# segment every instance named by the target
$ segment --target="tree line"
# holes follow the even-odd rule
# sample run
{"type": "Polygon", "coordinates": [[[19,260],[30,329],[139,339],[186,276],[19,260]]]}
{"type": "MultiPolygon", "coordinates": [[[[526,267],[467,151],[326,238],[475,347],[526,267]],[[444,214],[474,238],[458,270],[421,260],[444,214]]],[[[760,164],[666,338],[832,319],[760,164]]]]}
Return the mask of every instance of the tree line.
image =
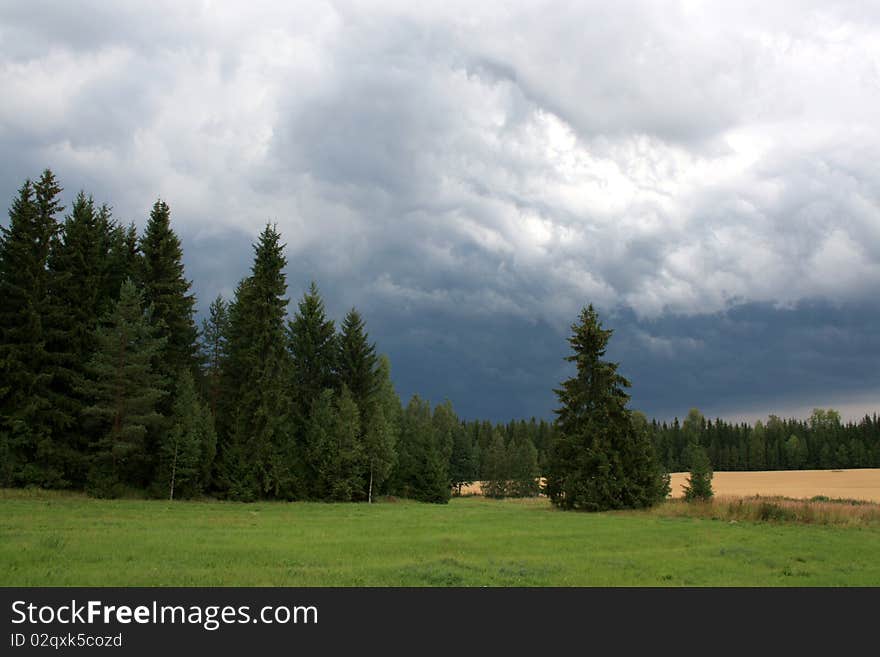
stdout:
{"type": "Polygon", "coordinates": [[[174,498],[210,494],[237,500],[272,499],[367,500],[384,493],[441,503],[476,479],[495,479],[497,495],[536,494],[540,459],[548,447],[553,427],[543,420],[502,425],[460,421],[449,401],[435,406],[415,395],[404,407],[393,387],[388,357],[377,354],[360,313],[353,307],[339,324],[328,318],[316,283],[311,283],[289,318],[284,248],[276,228],[268,224],[256,240],[250,273],[239,282],[232,299],[214,298],[200,327],[195,324],[195,299],[184,271],[182,245],[172,226],[169,205],[157,199],[142,233],[114,219],[111,208],[80,192],[62,219],[61,186],[49,169],[35,182],[25,181],[9,209],[9,224],[0,231],[0,485],[82,489],[96,496],[111,497],[137,491],[174,498]]]}
{"type": "Polygon", "coordinates": [[[835,469],[880,467],[880,416],[867,415],[857,422],[843,422],[837,410],[816,408],[808,419],[785,419],[772,415],[765,421],[758,421],[753,424],[706,419],[697,409],[692,409],[682,423],[677,418],[671,423],[652,421],[651,432],[657,455],[666,470],[671,472],[687,470],[690,460],[688,446],[694,442],[704,448],[715,471],[762,470],[835,469]]]}
{"type": "Polygon", "coordinates": [[[252,266],[229,299],[214,298],[200,327],[196,322],[196,300],[185,275],[181,242],[171,225],[171,209],[161,198],[154,203],[143,232],[114,218],[111,209],[80,191],[66,214],[60,202],[61,186],[49,169],[36,181],[25,180],[9,208],[9,224],[0,231],[0,485],[79,489],[108,498],[133,492],[175,498],[208,494],[227,499],[372,501],[379,494],[443,503],[473,481],[482,481],[485,494],[496,497],[537,495],[542,474],[549,498],[563,508],[601,509],[651,505],[669,490],[664,472],[687,468],[694,445],[704,448],[715,470],[787,467],[851,467],[880,464],[877,416],[846,426],[833,411],[817,411],[807,423],[772,419],[753,427],[706,421],[696,410],[682,423],[660,424],[627,407],[629,382],[603,356],[612,331],[603,327],[592,305],[582,311],[569,339],[575,374],[555,391],[560,403],[555,422],[533,419],[498,423],[459,420],[449,400],[435,406],[415,394],[404,406],[393,387],[390,361],[371,343],[363,316],[353,307],[339,323],[328,317],[317,285],[313,281],[290,313],[284,247],[276,227],[268,224],[255,242],[252,266]]]}

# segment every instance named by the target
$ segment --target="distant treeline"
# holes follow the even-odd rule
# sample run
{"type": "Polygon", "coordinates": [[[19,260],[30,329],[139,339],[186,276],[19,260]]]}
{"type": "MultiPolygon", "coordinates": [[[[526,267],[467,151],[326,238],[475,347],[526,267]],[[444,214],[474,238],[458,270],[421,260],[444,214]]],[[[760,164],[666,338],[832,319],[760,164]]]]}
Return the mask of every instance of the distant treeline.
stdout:
{"type": "Polygon", "coordinates": [[[694,441],[705,448],[714,469],[722,471],[749,470],[780,470],[858,468],[880,467],[880,418],[876,415],[867,415],[858,422],[843,423],[838,412],[832,409],[815,409],[808,420],[784,419],[771,415],[766,422],[758,421],[753,425],[745,423],[733,424],[720,419],[713,421],[705,419],[698,410],[693,409],[681,424],[676,418],[671,424],[652,422],[652,432],[656,455],[668,472],[688,470],[687,446],[694,441]]]}
{"type": "MultiPolygon", "coordinates": [[[[25,181],[9,209],[9,225],[0,229],[0,485],[79,489],[104,498],[132,493],[176,498],[208,495],[237,500],[370,500],[380,493],[442,503],[468,483],[482,479],[484,492],[497,497],[536,495],[538,476],[547,473],[559,432],[558,425],[535,419],[501,424],[459,420],[449,400],[433,407],[415,394],[404,406],[393,388],[389,358],[378,354],[359,312],[353,307],[338,324],[327,316],[318,288],[313,282],[289,312],[284,249],[275,226],[267,225],[256,241],[251,272],[238,283],[232,299],[215,298],[200,328],[195,321],[195,300],[184,271],[181,243],[171,225],[170,206],[157,199],[142,233],[115,220],[110,209],[80,191],[65,215],[59,200],[61,187],[49,169],[35,182],[25,181]]],[[[880,466],[880,426],[875,416],[855,425],[842,425],[834,412],[816,412],[809,422],[775,420],[752,427],[705,421],[695,410],[682,425],[649,424],[640,413],[636,433],[651,432],[657,456],[669,472],[687,468],[682,457],[691,438],[706,447],[715,470],[880,466]]]]}

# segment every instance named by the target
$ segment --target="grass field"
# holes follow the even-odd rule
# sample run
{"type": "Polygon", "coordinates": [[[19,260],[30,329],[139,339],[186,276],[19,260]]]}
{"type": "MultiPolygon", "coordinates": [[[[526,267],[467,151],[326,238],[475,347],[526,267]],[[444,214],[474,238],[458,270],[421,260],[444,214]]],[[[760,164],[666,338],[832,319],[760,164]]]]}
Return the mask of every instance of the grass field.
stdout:
{"type": "Polygon", "coordinates": [[[669,586],[690,585],[791,586],[880,585],[880,524],[840,526],[718,520],[661,513],[656,511],[592,514],[554,511],[544,499],[494,501],[476,497],[455,499],[448,505],[426,505],[403,501],[372,504],[169,502],[140,500],[95,500],[75,495],[44,492],[0,491],[0,586],[197,586],[537,586],[669,586]]]}

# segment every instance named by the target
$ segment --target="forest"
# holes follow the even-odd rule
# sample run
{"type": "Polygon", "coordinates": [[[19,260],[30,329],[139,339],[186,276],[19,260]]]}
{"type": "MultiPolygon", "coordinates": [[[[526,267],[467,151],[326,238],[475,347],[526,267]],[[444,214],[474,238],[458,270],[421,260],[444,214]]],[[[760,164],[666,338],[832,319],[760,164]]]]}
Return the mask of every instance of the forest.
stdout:
{"type": "MultiPolygon", "coordinates": [[[[514,420],[506,424],[458,418],[449,399],[436,405],[415,395],[403,405],[392,383],[391,362],[370,339],[365,319],[354,307],[339,321],[327,316],[319,288],[314,282],[293,303],[288,296],[283,239],[274,225],[267,225],[256,240],[250,273],[239,282],[231,299],[214,298],[201,325],[197,325],[196,301],[185,273],[181,241],[172,227],[170,206],[157,199],[142,232],[113,218],[112,210],[80,191],[67,211],[60,202],[62,187],[49,169],[34,182],[25,180],[11,204],[8,223],[0,231],[0,486],[77,489],[98,497],[141,496],[180,498],[204,496],[246,501],[259,499],[365,501],[388,495],[443,503],[472,481],[484,481],[483,492],[493,497],[538,495],[540,478],[564,452],[557,419],[514,420]]],[[[633,425],[647,440],[659,465],[668,472],[686,469],[689,444],[703,445],[715,470],[880,467],[880,422],[876,415],[844,425],[836,411],[817,409],[807,421],[775,418],[752,425],[707,420],[694,408],[682,422],[662,423],[635,412],[633,425]]]]}

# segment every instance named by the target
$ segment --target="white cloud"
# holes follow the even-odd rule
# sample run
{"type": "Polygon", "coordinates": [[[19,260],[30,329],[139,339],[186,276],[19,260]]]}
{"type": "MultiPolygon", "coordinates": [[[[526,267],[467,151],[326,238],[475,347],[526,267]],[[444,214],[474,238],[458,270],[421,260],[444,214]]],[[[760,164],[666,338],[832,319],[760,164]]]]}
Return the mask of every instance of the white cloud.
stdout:
{"type": "Polygon", "coordinates": [[[805,298],[856,299],[871,295],[880,281],[880,177],[875,164],[880,145],[880,34],[877,17],[856,3],[617,4],[593,3],[517,5],[474,3],[414,9],[408,4],[296,3],[250,3],[83,5],[76,11],[57,7],[47,22],[33,3],[9,3],[0,14],[0,86],[9,92],[0,110],[0,142],[24,170],[4,169],[4,190],[49,164],[71,188],[95,183],[124,218],[143,217],[158,194],[170,202],[176,220],[198,235],[237,227],[253,234],[268,220],[277,220],[293,259],[310,253],[320,276],[410,304],[448,304],[458,309],[548,318],[564,326],[581,305],[630,306],[641,316],[718,311],[735,301],[768,301],[783,305],[805,298]]]}

